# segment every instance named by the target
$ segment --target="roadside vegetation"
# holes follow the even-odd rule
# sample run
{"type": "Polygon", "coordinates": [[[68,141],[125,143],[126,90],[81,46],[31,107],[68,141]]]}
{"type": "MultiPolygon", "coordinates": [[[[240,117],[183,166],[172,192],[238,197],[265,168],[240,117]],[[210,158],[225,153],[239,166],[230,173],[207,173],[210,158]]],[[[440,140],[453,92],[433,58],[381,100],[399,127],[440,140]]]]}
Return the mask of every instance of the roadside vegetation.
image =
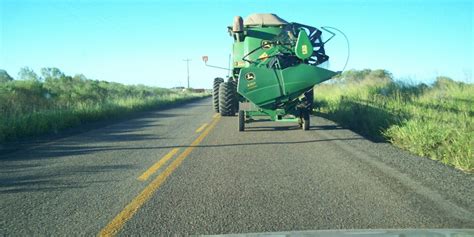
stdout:
{"type": "Polygon", "coordinates": [[[401,148],[421,156],[437,160],[467,172],[474,172],[474,84],[458,82],[446,77],[438,77],[432,85],[420,84],[409,84],[399,81],[395,81],[390,73],[384,70],[350,70],[336,77],[332,82],[319,85],[315,90],[315,100],[317,113],[354,130],[376,141],[388,141],[401,148]]]}
{"type": "Polygon", "coordinates": [[[51,133],[57,133],[63,129],[103,119],[121,117],[132,112],[150,109],[169,104],[205,96],[205,93],[192,93],[140,85],[124,85],[119,83],[87,79],[83,74],[72,76],[66,75],[56,68],[42,68],[40,76],[28,68],[22,68],[18,75],[18,80],[14,80],[5,70],[0,70],[0,143],[18,140],[27,137],[51,133]]]}

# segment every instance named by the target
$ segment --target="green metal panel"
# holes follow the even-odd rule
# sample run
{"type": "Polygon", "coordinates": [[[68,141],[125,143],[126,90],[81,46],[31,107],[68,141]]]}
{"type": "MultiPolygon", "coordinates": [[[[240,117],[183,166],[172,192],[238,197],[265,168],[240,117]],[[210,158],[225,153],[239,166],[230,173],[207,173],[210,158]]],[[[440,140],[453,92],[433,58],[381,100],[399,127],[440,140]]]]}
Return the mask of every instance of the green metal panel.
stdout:
{"type": "Polygon", "coordinates": [[[306,32],[307,31],[301,30],[299,32],[297,41],[295,47],[295,53],[297,57],[304,60],[310,58],[313,53],[313,47],[309,38],[306,32]]]}
{"type": "Polygon", "coordinates": [[[233,45],[233,63],[232,61],[233,68],[241,68],[245,66],[248,66],[242,59],[244,55],[244,42],[235,42],[233,45]]]}
{"type": "Polygon", "coordinates": [[[335,72],[321,68],[305,64],[301,64],[296,66],[286,68],[282,70],[278,69],[271,69],[264,67],[256,67],[252,66],[240,69],[237,92],[257,106],[267,109],[276,109],[278,104],[287,101],[293,100],[315,85],[329,79],[336,74],[335,72]]]}
{"type": "Polygon", "coordinates": [[[246,111],[246,117],[249,118],[253,118],[265,116],[265,117],[269,117],[271,121],[286,122],[297,122],[298,120],[298,114],[286,111],[283,109],[272,110],[270,109],[257,109],[259,110],[251,111],[246,111]],[[289,114],[293,114],[293,117],[282,117],[289,114]],[[283,116],[279,119],[278,116],[283,116]]]}
{"type": "MultiPolygon", "coordinates": [[[[246,55],[266,42],[268,42],[281,32],[282,29],[279,27],[249,27],[245,29],[245,38],[243,42],[234,42],[233,47],[233,60],[232,64],[234,68],[239,68],[246,67],[250,66],[248,62],[244,61],[242,58],[246,55]]],[[[270,54],[276,50],[273,45],[269,45],[266,47],[264,47],[256,51],[247,57],[248,60],[253,61],[263,61],[258,58],[260,57],[264,57],[270,54]]]]}
{"type": "Polygon", "coordinates": [[[283,85],[285,91],[288,96],[294,98],[293,94],[297,92],[298,96],[305,91],[306,91],[315,85],[330,79],[338,73],[322,68],[313,66],[306,64],[301,64],[294,67],[291,67],[281,70],[283,85]]]}
{"type": "MultiPolygon", "coordinates": [[[[248,54],[255,49],[259,47],[266,42],[268,42],[281,32],[282,29],[279,27],[251,27],[247,29],[245,38],[244,43],[244,55],[248,54]]],[[[273,45],[269,45],[269,47],[264,47],[260,49],[249,55],[248,60],[253,61],[259,61],[259,57],[264,57],[269,54],[269,50],[273,48],[273,45]]]]}
{"type": "Polygon", "coordinates": [[[276,72],[273,70],[262,67],[249,67],[247,68],[242,68],[240,71],[238,83],[238,87],[237,91],[244,97],[258,106],[262,107],[261,106],[267,103],[273,103],[275,99],[280,97],[283,95],[278,78],[275,74],[276,72]]]}

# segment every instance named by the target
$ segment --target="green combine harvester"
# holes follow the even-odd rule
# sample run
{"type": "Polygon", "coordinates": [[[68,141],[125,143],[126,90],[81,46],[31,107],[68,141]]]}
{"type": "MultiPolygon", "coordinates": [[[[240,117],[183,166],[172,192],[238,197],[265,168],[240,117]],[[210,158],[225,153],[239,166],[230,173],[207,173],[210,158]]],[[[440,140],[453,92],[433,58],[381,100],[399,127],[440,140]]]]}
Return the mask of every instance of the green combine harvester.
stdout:
{"type": "MultiPolygon", "coordinates": [[[[297,122],[303,130],[310,130],[310,116],[313,106],[313,86],[334,77],[338,73],[317,66],[329,60],[324,49],[324,45],[328,40],[323,42],[321,37],[322,31],[317,28],[297,23],[290,23],[273,14],[252,14],[244,20],[240,16],[236,16],[232,26],[228,27],[229,33],[234,38],[231,71],[229,78],[226,82],[221,78],[215,78],[213,88],[213,104],[214,110],[224,116],[233,116],[238,112],[239,131],[245,131],[245,124],[263,118],[284,122],[297,122]]],[[[207,63],[207,56],[202,59],[207,63]]],[[[333,35],[331,31],[325,30],[333,35]]]]}

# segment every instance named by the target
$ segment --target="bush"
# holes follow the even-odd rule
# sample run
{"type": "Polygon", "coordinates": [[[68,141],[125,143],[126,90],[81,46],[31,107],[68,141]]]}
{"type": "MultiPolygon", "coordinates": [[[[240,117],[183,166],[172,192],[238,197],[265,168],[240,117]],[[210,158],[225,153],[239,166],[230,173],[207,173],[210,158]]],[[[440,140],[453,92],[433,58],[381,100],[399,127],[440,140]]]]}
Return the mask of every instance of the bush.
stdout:
{"type": "Polygon", "coordinates": [[[435,83],[431,86],[425,84],[411,85],[399,81],[387,80],[388,73],[373,73],[369,69],[361,72],[355,70],[349,73],[351,79],[317,86],[315,92],[315,102],[321,114],[337,122],[377,141],[383,140],[391,142],[395,145],[419,155],[431,158],[469,172],[474,171],[474,85],[458,82],[446,77],[438,77],[435,83]],[[363,78],[355,78],[354,74],[363,78]]]}
{"type": "Polygon", "coordinates": [[[111,82],[91,80],[80,74],[73,77],[66,75],[56,68],[45,68],[41,69],[43,77],[39,77],[30,69],[24,67],[18,75],[26,80],[8,80],[0,81],[0,138],[0,142],[14,141],[26,137],[49,133],[56,133],[60,130],[97,120],[120,116],[136,111],[154,108],[162,105],[204,96],[204,94],[178,92],[162,88],[150,87],[142,85],[132,86],[111,82]]]}

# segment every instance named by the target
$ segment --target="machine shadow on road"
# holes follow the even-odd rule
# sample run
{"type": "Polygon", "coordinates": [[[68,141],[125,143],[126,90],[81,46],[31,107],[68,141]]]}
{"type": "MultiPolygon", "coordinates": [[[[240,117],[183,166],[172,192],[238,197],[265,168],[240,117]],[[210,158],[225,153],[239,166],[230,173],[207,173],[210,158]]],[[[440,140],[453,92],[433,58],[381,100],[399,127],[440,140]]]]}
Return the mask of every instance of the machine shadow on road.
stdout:
{"type": "Polygon", "coordinates": [[[124,133],[142,130],[153,127],[160,126],[157,122],[156,118],[165,118],[191,116],[186,114],[180,113],[179,114],[168,112],[162,108],[159,110],[152,110],[134,113],[129,115],[118,118],[112,118],[103,121],[89,122],[77,127],[66,129],[62,131],[51,131],[51,133],[41,136],[33,138],[26,138],[20,141],[10,142],[0,144],[0,161],[4,159],[10,159],[13,153],[31,148],[32,147],[41,146],[48,142],[73,144],[81,142],[65,141],[74,136],[86,136],[94,139],[98,142],[117,141],[135,141],[151,139],[156,139],[156,137],[144,134],[126,134],[124,133]]]}
{"type": "Polygon", "coordinates": [[[323,139],[319,139],[296,141],[286,141],[282,142],[278,141],[263,142],[245,143],[230,143],[226,144],[206,145],[198,145],[194,146],[188,145],[181,145],[159,146],[135,147],[117,147],[113,146],[105,148],[94,148],[86,147],[82,150],[78,150],[75,152],[79,152],[82,154],[86,153],[99,152],[111,150],[115,151],[124,150],[145,150],[162,149],[185,148],[193,147],[198,148],[209,148],[222,147],[245,146],[250,146],[273,145],[288,145],[293,144],[314,143],[319,142],[338,141],[361,140],[365,139],[361,137],[355,137],[353,138],[345,138],[323,139]]]}
{"type": "Polygon", "coordinates": [[[344,101],[343,108],[349,108],[351,109],[341,110],[333,114],[329,114],[318,112],[315,113],[316,116],[329,120],[341,126],[345,129],[348,129],[369,140],[375,143],[386,143],[388,142],[382,131],[386,130],[391,126],[399,124],[403,120],[399,118],[407,118],[408,115],[402,114],[395,115],[390,111],[386,111],[386,110],[369,106],[366,103],[349,101],[344,101]],[[383,119],[371,119],[371,116],[381,118],[383,119]]]}
{"type": "Polygon", "coordinates": [[[181,114],[167,113],[164,111],[148,111],[138,118],[120,122],[105,124],[96,129],[82,128],[83,130],[72,131],[69,135],[65,135],[57,138],[46,137],[32,141],[26,141],[22,144],[12,144],[18,148],[8,149],[0,149],[0,164],[2,160],[12,161],[15,160],[26,160],[47,159],[72,155],[79,155],[91,153],[96,151],[100,151],[100,148],[108,148],[109,146],[100,144],[112,142],[119,142],[123,143],[149,140],[166,139],[146,132],[150,128],[162,126],[156,118],[160,118],[185,116],[181,114]],[[23,152],[32,148],[35,149],[30,154],[18,156],[16,152],[23,152]],[[92,143],[95,145],[83,145],[92,143]],[[50,144],[44,144],[52,141],[50,144]]]}
{"type": "Polygon", "coordinates": [[[206,145],[199,145],[194,147],[201,148],[212,148],[225,147],[246,146],[252,146],[273,145],[281,145],[302,144],[309,143],[326,142],[333,141],[360,140],[364,138],[335,138],[333,139],[314,139],[310,140],[294,141],[276,141],[264,142],[244,143],[232,143],[226,144],[206,145]]]}
{"type": "MultiPolygon", "coordinates": [[[[74,146],[67,146],[49,147],[49,149],[44,149],[35,152],[36,159],[51,159],[55,157],[58,157],[74,155],[81,155],[90,154],[98,152],[115,151],[145,150],[163,149],[184,148],[192,147],[199,148],[213,148],[224,147],[247,146],[277,145],[285,145],[296,144],[311,143],[322,142],[335,141],[360,140],[365,138],[359,137],[355,137],[353,138],[345,138],[323,139],[318,139],[295,141],[273,141],[265,142],[243,143],[230,143],[226,144],[204,145],[191,146],[189,145],[180,145],[158,146],[135,147],[131,146],[123,147],[125,146],[82,146],[78,147],[74,146]]],[[[2,172],[5,172],[5,169],[2,169],[2,172]]],[[[31,159],[29,158],[22,158],[25,159],[31,159]]]]}
{"type": "Polygon", "coordinates": [[[37,165],[7,165],[0,168],[0,172],[4,174],[10,174],[13,176],[6,178],[0,178],[0,194],[44,191],[42,192],[59,191],[63,191],[71,189],[84,188],[90,185],[100,183],[115,182],[119,180],[94,180],[96,181],[78,180],[74,179],[74,175],[89,173],[87,174],[109,172],[133,168],[131,165],[100,165],[73,167],[66,167],[48,174],[26,175],[18,176],[17,172],[26,173],[28,168],[37,168],[37,165]]]}
{"type": "Polygon", "coordinates": [[[94,183],[111,182],[114,180],[97,180],[93,181],[85,180],[76,180],[75,177],[79,174],[113,172],[122,170],[133,169],[133,165],[89,165],[57,166],[49,172],[43,172],[42,169],[53,163],[60,162],[69,157],[93,154],[104,151],[116,150],[124,145],[133,146],[134,142],[138,142],[148,140],[166,139],[150,132],[150,128],[158,128],[165,125],[160,124],[160,118],[184,116],[180,114],[168,113],[165,111],[148,111],[140,117],[125,121],[108,124],[96,129],[87,129],[87,131],[74,133],[61,139],[54,139],[49,143],[36,142],[26,145],[19,150],[3,153],[0,150],[0,194],[43,191],[64,191],[69,189],[84,188],[94,183]]]}
{"type": "MultiPolygon", "coordinates": [[[[296,130],[301,130],[300,126],[294,125],[287,125],[285,126],[256,126],[246,127],[244,132],[253,132],[274,131],[283,131],[287,130],[291,131],[296,130]]],[[[335,125],[322,125],[316,126],[318,125],[314,126],[310,126],[310,130],[333,130],[344,129],[343,127],[335,125]]]]}

